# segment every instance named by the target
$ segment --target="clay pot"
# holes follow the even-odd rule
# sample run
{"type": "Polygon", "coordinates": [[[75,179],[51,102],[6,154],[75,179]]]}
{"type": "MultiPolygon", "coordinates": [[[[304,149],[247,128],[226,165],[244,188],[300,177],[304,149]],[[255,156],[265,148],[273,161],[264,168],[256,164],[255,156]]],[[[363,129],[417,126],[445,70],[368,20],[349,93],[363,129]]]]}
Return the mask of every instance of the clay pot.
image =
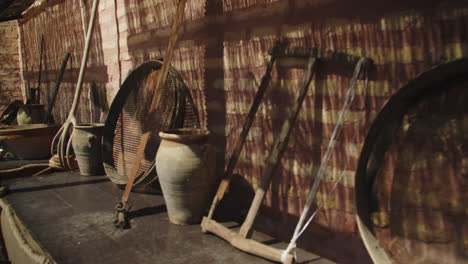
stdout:
{"type": "Polygon", "coordinates": [[[158,133],[162,140],[159,147],[156,157],[156,168],[163,194],[166,204],[170,222],[183,225],[199,223],[209,203],[215,182],[215,177],[214,173],[215,165],[215,154],[214,150],[207,142],[210,132],[205,130],[193,129],[174,129],[158,133]]]}
{"type": "Polygon", "coordinates": [[[45,113],[44,105],[40,104],[26,104],[19,107],[17,115],[17,119],[18,125],[29,124],[38,124],[43,122],[45,117],[46,111],[45,113]]]}
{"type": "Polygon", "coordinates": [[[104,175],[104,169],[102,160],[101,147],[101,142],[104,124],[82,124],[76,126],[73,133],[72,140],[72,144],[73,148],[81,175],[89,176],[96,175],[104,175]]]}

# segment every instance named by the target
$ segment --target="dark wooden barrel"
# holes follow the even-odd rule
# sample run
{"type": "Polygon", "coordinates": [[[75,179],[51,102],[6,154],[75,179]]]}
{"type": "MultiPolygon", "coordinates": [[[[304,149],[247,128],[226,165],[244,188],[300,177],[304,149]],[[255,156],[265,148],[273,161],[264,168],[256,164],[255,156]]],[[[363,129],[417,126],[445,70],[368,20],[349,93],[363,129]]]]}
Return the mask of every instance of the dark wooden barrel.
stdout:
{"type": "Polygon", "coordinates": [[[355,200],[358,226],[362,239],[375,263],[468,263],[468,59],[461,59],[434,68],[422,74],[400,89],[387,103],[375,119],[366,138],[359,160],[355,180],[355,200]]]}

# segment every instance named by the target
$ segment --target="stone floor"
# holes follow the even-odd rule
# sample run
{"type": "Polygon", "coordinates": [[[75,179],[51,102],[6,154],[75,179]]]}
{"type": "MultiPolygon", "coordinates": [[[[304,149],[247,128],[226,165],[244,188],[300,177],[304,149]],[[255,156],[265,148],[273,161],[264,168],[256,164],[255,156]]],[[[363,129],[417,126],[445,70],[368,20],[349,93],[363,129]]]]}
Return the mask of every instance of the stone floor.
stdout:
{"type": "MultiPolygon", "coordinates": [[[[76,172],[57,172],[41,176],[20,178],[7,180],[11,191],[5,198],[13,207],[17,215],[38,241],[58,263],[253,263],[273,263],[236,249],[220,238],[211,234],[203,234],[199,225],[179,226],[169,223],[163,196],[155,194],[132,193],[130,200],[131,208],[129,213],[131,228],[126,230],[116,229],[112,223],[114,216],[114,207],[118,202],[123,190],[108,180],[106,176],[83,177],[76,172]]],[[[333,263],[308,252],[302,255],[300,263],[333,263]]],[[[273,243],[278,241],[256,232],[255,239],[285,249],[285,243],[273,243]]]]}

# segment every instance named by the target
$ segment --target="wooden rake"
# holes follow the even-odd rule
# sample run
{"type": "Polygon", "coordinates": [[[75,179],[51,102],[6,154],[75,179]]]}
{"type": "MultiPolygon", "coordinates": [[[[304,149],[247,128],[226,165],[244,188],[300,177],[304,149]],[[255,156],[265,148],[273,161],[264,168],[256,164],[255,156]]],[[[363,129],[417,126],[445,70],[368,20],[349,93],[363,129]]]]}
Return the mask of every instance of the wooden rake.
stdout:
{"type": "MultiPolygon", "coordinates": [[[[253,232],[252,227],[269,186],[273,175],[278,165],[284,151],[288,143],[289,137],[308,91],[313,76],[316,71],[317,62],[324,60],[355,64],[361,58],[316,48],[312,49],[297,47],[299,48],[286,48],[285,45],[275,45],[271,53],[271,59],[266,73],[258,90],[240,136],[237,142],[229,162],[227,169],[212,203],[208,216],[203,218],[201,225],[203,232],[211,232],[226,240],[233,246],[243,251],[274,261],[281,262],[282,255],[283,251],[266,245],[252,239],[251,238],[253,232]],[[300,89],[298,90],[295,102],[291,109],[289,116],[284,122],[279,135],[274,142],[272,150],[266,162],[266,168],[260,184],[255,193],[255,195],[248,213],[238,233],[233,231],[212,219],[216,206],[223,197],[228,188],[232,173],[253,120],[266,88],[270,79],[270,75],[271,67],[276,57],[296,57],[308,59],[307,66],[300,89]]],[[[294,257],[289,253],[282,262],[290,264],[294,262],[294,257]]]]}
{"type": "Polygon", "coordinates": [[[71,141],[74,129],[77,124],[77,121],[75,116],[78,106],[85,74],[88,57],[95,21],[99,0],[94,0],[93,2],[92,11],[87,33],[79,75],[75,90],[74,98],[68,117],[53,139],[51,146],[51,152],[52,156],[51,160],[58,160],[59,167],[71,170],[74,168],[71,152],[71,141]]]}
{"type": "MultiPolygon", "coordinates": [[[[172,27],[168,45],[163,63],[159,71],[154,72],[155,76],[148,76],[149,87],[153,87],[153,97],[150,105],[149,112],[150,112],[148,116],[151,117],[158,107],[162,92],[162,88],[166,81],[168,71],[177,39],[178,37],[178,32],[184,16],[185,7],[187,0],[180,0],[177,9],[172,27]]],[[[145,121],[143,128],[145,131],[140,140],[130,174],[128,183],[126,185],[120,202],[116,207],[116,218],[114,221],[114,226],[121,228],[128,228],[128,221],[126,211],[129,197],[139,166],[144,154],[145,149],[152,132],[149,127],[151,120],[147,118],[145,121]]]]}

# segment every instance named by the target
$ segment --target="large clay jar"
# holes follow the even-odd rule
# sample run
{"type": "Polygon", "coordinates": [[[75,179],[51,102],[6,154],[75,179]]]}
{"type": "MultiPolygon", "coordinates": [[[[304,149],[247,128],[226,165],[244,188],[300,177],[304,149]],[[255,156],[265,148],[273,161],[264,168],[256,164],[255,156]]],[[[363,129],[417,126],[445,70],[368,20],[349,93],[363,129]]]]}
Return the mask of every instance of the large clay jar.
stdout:
{"type": "Polygon", "coordinates": [[[166,204],[170,222],[183,225],[199,223],[209,203],[210,197],[216,180],[214,175],[215,163],[215,156],[214,149],[207,142],[209,135],[209,131],[197,129],[174,129],[158,133],[162,139],[156,157],[156,168],[163,194],[166,204]]]}
{"type": "Polygon", "coordinates": [[[102,132],[103,134],[104,124],[83,124],[75,126],[72,138],[72,145],[76,158],[81,175],[89,176],[96,175],[100,175],[104,174],[104,169],[102,159],[101,148],[102,132]]]}

